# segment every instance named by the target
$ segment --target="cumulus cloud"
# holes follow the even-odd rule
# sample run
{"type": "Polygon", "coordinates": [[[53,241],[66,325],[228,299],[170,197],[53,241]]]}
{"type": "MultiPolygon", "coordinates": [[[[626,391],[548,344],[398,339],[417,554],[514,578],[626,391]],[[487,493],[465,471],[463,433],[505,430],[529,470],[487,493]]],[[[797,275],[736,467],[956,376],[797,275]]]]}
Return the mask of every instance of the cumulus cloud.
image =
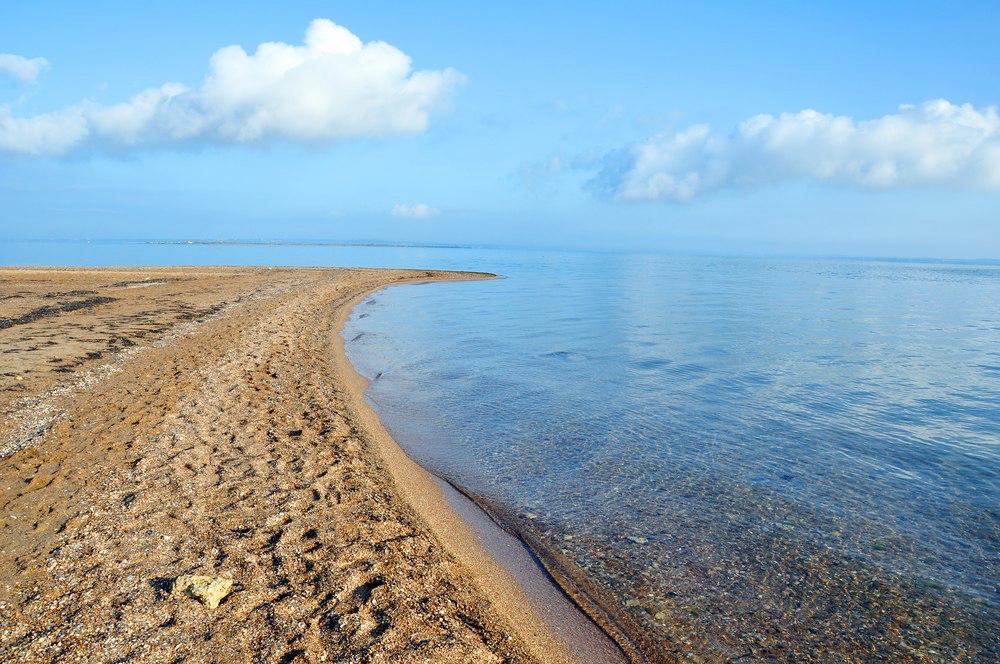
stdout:
{"type": "Polygon", "coordinates": [[[405,204],[400,203],[395,205],[391,211],[392,216],[411,218],[428,218],[436,215],[440,213],[439,209],[430,206],[425,203],[405,204]]]}
{"type": "Polygon", "coordinates": [[[1000,190],[1000,117],[995,106],[977,109],[969,104],[957,105],[943,99],[916,105],[901,105],[896,113],[864,121],[807,110],[779,115],[757,115],[739,124],[730,135],[715,135],[707,125],[695,125],[677,133],[656,136],[645,142],[607,156],[602,171],[590,184],[623,200],[661,200],[685,202],[722,189],[750,189],[790,180],[813,180],[874,189],[933,186],[1000,190]]]}
{"type": "Polygon", "coordinates": [[[252,54],[237,46],[228,46],[214,53],[201,86],[194,89],[173,82],[143,91],[125,102],[108,106],[86,101],[52,113],[17,118],[9,107],[0,106],[0,149],[30,155],[59,155],[90,146],[118,149],[203,142],[242,144],[273,140],[313,143],[368,136],[416,133],[426,130],[431,113],[446,105],[450,94],[464,77],[454,69],[413,71],[411,58],[396,47],[381,41],[363,43],[355,34],[329,20],[317,19],[309,25],[302,45],[273,42],[261,43],[252,54]]]}
{"type": "Polygon", "coordinates": [[[16,54],[0,53],[0,74],[6,75],[19,81],[24,82],[33,82],[42,70],[48,67],[49,63],[45,58],[38,57],[34,58],[27,58],[16,54]]]}

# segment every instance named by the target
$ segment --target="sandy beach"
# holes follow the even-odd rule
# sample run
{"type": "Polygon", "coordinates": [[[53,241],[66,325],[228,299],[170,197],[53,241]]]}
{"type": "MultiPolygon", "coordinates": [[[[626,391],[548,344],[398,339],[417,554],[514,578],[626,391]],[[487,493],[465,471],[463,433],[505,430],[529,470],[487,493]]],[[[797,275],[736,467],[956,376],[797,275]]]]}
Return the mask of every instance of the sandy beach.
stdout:
{"type": "Polygon", "coordinates": [[[578,611],[564,610],[557,630],[518,580],[481,544],[473,527],[452,508],[439,482],[414,463],[391,440],[363,399],[364,384],[346,361],[338,330],[355,302],[374,290],[405,281],[487,278],[483,274],[376,270],[158,268],[154,269],[0,269],[0,493],[0,658],[4,661],[141,661],[572,662],[588,651],[588,661],[623,661],[622,652],[578,611]],[[213,576],[231,590],[216,609],[174,589],[181,575],[213,576]]]}
{"type": "Polygon", "coordinates": [[[1000,664],[1000,108],[998,3],[661,3],[284,3],[6,2],[0,9],[0,663],[303,662],[515,664],[1000,664]]]}

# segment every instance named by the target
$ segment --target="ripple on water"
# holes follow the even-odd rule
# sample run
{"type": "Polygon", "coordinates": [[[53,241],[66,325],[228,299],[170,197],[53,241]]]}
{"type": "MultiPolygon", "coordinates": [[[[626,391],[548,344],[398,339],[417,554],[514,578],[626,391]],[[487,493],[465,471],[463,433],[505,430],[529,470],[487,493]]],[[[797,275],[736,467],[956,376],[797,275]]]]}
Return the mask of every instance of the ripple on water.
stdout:
{"type": "Polygon", "coordinates": [[[524,536],[579,570],[625,614],[673,654],[824,661],[868,651],[893,658],[999,660],[1000,481],[1000,306],[1000,266],[567,254],[562,257],[493,253],[493,263],[467,266],[505,273],[507,280],[390,289],[349,324],[344,337],[367,331],[348,351],[363,373],[392,368],[368,392],[388,427],[413,456],[447,478],[498,505],[524,536]]]}

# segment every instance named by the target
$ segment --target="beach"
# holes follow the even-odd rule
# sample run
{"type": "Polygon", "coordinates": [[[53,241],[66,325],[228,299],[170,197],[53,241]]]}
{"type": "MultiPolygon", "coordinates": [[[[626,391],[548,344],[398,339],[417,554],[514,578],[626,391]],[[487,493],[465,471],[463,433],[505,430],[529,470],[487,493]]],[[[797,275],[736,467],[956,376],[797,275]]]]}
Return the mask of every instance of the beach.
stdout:
{"type": "MultiPolygon", "coordinates": [[[[670,432],[658,429],[664,407],[693,407],[702,398],[685,390],[685,375],[706,359],[683,333],[676,346],[694,353],[689,360],[662,365],[664,352],[640,335],[614,356],[612,340],[591,334],[602,318],[564,315],[607,303],[615,312],[635,282],[602,293],[581,266],[525,271],[526,259],[499,254],[470,266],[505,274],[437,270],[246,267],[0,269],[0,660],[11,661],[673,662],[678,661],[993,661],[996,650],[996,606],[976,588],[991,577],[991,516],[956,496],[948,528],[928,505],[902,522],[922,534],[922,549],[904,529],[888,529],[866,507],[874,494],[892,499],[890,477],[820,462],[825,447],[808,447],[792,462],[757,443],[749,453],[723,439],[704,467],[704,432],[742,431],[752,402],[687,418],[691,449],[679,420],[670,432]],[[965,537],[973,546],[931,548],[934,538],[965,537]],[[780,472],[772,486],[764,484],[771,467],[780,472]],[[733,470],[754,469],[749,482],[733,470]]],[[[822,434],[782,430],[772,443],[798,445],[822,434]]],[[[701,264],[687,262],[654,282],[680,283],[701,264]]],[[[878,432],[893,420],[877,417],[850,435],[878,432]]],[[[751,286],[765,273],[739,263],[751,286]]],[[[865,437],[873,450],[895,451],[881,439],[865,437]]],[[[941,479],[943,488],[970,480],[963,475],[941,479]]],[[[659,305],[683,323],[684,310],[659,305]]],[[[962,422],[951,417],[948,431],[963,431],[962,422]]]]}
{"type": "Polygon", "coordinates": [[[135,662],[697,664],[1000,664],[1000,114],[997,3],[913,4],[508,3],[501,10],[473,3],[109,3],[5,3],[0,28],[0,662],[135,662]]]}
{"type": "Polygon", "coordinates": [[[559,629],[543,618],[521,583],[480,542],[481,535],[449,504],[443,486],[396,447],[363,401],[364,382],[345,359],[338,331],[355,303],[371,292],[399,282],[489,278],[487,274],[373,269],[159,268],[151,269],[0,269],[0,451],[5,460],[0,473],[0,657],[5,661],[299,661],[572,662],[585,650],[597,661],[623,661],[622,652],[587,619],[566,614],[559,629]],[[174,580],[184,575],[212,577],[229,589],[219,606],[179,592],[174,580]]]}

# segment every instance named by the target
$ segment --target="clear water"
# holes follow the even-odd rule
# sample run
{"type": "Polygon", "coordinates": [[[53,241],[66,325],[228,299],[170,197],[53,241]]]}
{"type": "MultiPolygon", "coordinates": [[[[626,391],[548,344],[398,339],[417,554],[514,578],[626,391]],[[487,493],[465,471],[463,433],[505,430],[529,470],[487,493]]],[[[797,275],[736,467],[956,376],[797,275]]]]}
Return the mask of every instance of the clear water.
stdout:
{"type": "Polygon", "coordinates": [[[468,266],[503,273],[499,281],[394,287],[358,307],[345,333],[352,361],[372,380],[368,395],[392,432],[418,460],[454,482],[511,510],[519,528],[529,530],[590,574],[639,621],[676,637],[686,629],[705,638],[689,649],[711,656],[739,656],[747,646],[746,630],[764,629],[776,610],[790,625],[759,648],[803,639],[811,652],[837,647],[812,632],[831,623],[821,616],[863,602],[871,604],[868,618],[841,618],[852,645],[891,652],[894,615],[930,652],[996,654],[1000,537],[1000,265],[817,260],[684,258],[644,255],[532,253],[500,255],[468,266]],[[934,613],[944,612],[955,623],[936,634],[934,613]]]}
{"type": "Polygon", "coordinates": [[[345,333],[352,362],[373,381],[368,395],[393,434],[416,459],[457,484],[499,505],[515,528],[574,567],[666,654],[839,662],[868,651],[893,660],[1000,660],[1000,319],[1000,264],[716,258],[444,248],[270,245],[0,242],[0,264],[95,265],[198,264],[347,265],[486,270],[503,274],[503,280],[393,287],[358,307],[345,333]]]}

